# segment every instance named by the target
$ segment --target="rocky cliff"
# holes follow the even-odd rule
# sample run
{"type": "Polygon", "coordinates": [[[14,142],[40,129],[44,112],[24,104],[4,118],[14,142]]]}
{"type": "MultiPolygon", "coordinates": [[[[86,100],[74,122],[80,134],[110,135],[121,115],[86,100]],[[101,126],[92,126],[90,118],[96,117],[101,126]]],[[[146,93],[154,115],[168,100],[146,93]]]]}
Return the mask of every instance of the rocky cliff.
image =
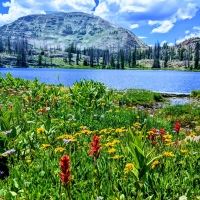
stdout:
{"type": "Polygon", "coordinates": [[[31,15],[22,17],[12,23],[0,27],[0,35],[4,39],[11,37],[11,41],[18,37],[25,36],[31,44],[37,46],[54,45],[58,45],[63,48],[71,44],[72,42],[77,44],[77,46],[82,48],[86,47],[94,47],[102,49],[109,49],[115,51],[121,48],[122,49],[136,46],[139,48],[147,48],[147,45],[137,37],[131,32],[125,29],[116,26],[101,18],[97,16],[92,15],[79,12],[73,12],[69,13],[61,13],[41,15],[31,15]]]}

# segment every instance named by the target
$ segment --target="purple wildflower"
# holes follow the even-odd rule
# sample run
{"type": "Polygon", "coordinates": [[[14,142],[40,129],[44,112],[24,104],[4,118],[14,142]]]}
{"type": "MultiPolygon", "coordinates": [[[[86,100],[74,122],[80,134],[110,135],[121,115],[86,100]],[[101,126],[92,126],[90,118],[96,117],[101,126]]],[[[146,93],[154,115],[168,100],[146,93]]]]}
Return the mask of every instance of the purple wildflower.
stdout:
{"type": "Polygon", "coordinates": [[[3,153],[2,152],[2,156],[5,156],[13,153],[17,150],[13,149],[11,149],[7,151],[3,153]]]}
{"type": "Polygon", "coordinates": [[[12,129],[7,131],[2,131],[3,134],[6,135],[12,132],[12,129]]]}

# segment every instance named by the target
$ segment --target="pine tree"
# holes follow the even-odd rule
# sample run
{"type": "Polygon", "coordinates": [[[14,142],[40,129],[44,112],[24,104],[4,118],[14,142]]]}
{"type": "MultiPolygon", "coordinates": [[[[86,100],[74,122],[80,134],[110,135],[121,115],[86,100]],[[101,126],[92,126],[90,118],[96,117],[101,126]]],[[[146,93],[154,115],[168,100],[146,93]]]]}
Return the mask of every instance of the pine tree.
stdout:
{"type": "Polygon", "coordinates": [[[199,68],[199,42],[197,42],[195,46],[195,51],[194,64],[194,68],[197,69],[199,68]]]}
{"type": "Polygon", "coordinates": [[[79,54],[80,56],[79,50],[77,50],[76,59],[76,65],[79,65],[79,54]]]}
{"type": "Polygon", "coordinates": [[[4,49],[3,48],[3,42],[1,37],[0,42],[0,53],[2,53],[4,49]]]}
{"type": "Polygon", "coordinates": [[[113,54],[112,53],[111,58],[110,64],[111,68],[115,69],[113,68],[115,68],[115,63],[113,54]]]}
{"type": "Polygon", "coordinates": [[[120,50],[120,59],[121,69],[124,69],[124,50],[120,50]]]}
{"type": "Polygon", "coordinates": [[[158,41],[155,45],[154,50],[154,59],[152,68],[160,68],[160,59],[159,61],[160,53],[160,45],[158,41]]]}
{"type": "Polygon", "coordinates": [[[131,61],[132,59],[131,63],[131,67],[134,68],[136,67],[136,51],[133,51],[132,53],[132,57],[131,61]]]}

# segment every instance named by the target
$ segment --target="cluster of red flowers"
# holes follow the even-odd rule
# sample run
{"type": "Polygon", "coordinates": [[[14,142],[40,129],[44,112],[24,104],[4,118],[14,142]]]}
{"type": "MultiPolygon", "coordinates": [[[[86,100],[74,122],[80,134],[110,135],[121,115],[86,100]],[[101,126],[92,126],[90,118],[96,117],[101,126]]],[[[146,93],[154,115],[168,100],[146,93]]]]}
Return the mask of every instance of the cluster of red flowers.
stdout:
{"type": "Polygon", "coordinates": [[[176,122],[174,125],[174,131],[177,133],[179,133],[181,125],[179,122],[176,122]]]}
{"type": "Polygon", "coordinates": [[[99,157],[100,153],[100,150],[101,146],[99,137],[96,135],[94,135],[92,139],[91,146],[91,150],[88,151],[89,154],[94,156],[94,160],[95,160],[99,157]]]}
{"type": "Polygon", "coordinates": [[[161,128],[158,132],[155,128],[153,128],[150,130],[150,134],[148,138],[151,140],[152,145],[154,145],[157,143],[156,139],[158,135],[163,143],[165,140],[164,136],[163,136],[165,132],[165,130],[161,128]]]}
{"type": "Polygon", "coordinates": [[[70,158],[66,155],[65,155],[61,157],[60,161],[60,165],[62,172],[58,175],[60,175],[60,178],[63,183],[63,184],[67,184],[70,183],[71,179],[72,180],[70,176],[71,173],[70,168],[70,158]]]}

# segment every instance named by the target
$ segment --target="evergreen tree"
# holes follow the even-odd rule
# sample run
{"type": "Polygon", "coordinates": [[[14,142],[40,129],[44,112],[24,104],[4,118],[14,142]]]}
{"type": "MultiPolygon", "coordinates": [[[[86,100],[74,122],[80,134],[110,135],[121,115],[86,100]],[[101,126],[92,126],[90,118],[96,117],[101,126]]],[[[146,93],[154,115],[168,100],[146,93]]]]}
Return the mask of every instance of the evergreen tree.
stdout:
{"type": "Polygon", "coordinates": [[[159,58],[160,54],[160,46],[159,42],[157,42],[154,47],[154,59],[152,68],[160,68],[160,62],[159,58]]]}
{"type": "Polygon", "coordinates": [[[76,58],[76,65],[79,65],[79,57],[80,53],[78,49],[77,51],[76,58]]]}
{"type": "Polygon", "coordinates": [[[124,50],[120,50],[120,59],[121,69],[124,69],[124,50]]]}
{"type": "Polygon", "coordinates": [[[195,51],[194,64],[194,68],[197,69],[199,68],[199,42],[197,42],[195,46],[195,51]]]}
{"type": "Polygon", "coordinates": [[[10,37],[8,37],[7,44],[7,50],[8,54],[11,54],[11,50],[10,37]]]}
{"type": "Polygon", "coordinates": [[[90,55],[90,67],[94,67],[94,52],[93,48],[91,48],[89,49],[90,55]]]}
{"type": "Polygon", "coordinates": [[[4,49],[3,50],[3,45],[2,36],[0,39],[0,53],[2,53],[4,49]]]}
{"type": "Polygon", "coordinates": [[[41,52],[38,56],[38,66],[41,66],[42,64],[42,54],[41,52]]]}
{"type": "Polygon", "coordinates": [[[132,54],[132,58],[131,67],[134,68],[136,67],[136,51],[133,51],[132,54]]]}
{"type": "Polygon", "coordinates": [[[113,68],[115,68],[115,63],[113,54],[112,53],[111,58],[110,64],[111,68],[115,69],[113,68]]]}
{"type": "Polygon", "coordinates": [[[71,66],[71,64],[73,55],[72,54],[72,46],[68,48],[68,61],[71,66]]]}

